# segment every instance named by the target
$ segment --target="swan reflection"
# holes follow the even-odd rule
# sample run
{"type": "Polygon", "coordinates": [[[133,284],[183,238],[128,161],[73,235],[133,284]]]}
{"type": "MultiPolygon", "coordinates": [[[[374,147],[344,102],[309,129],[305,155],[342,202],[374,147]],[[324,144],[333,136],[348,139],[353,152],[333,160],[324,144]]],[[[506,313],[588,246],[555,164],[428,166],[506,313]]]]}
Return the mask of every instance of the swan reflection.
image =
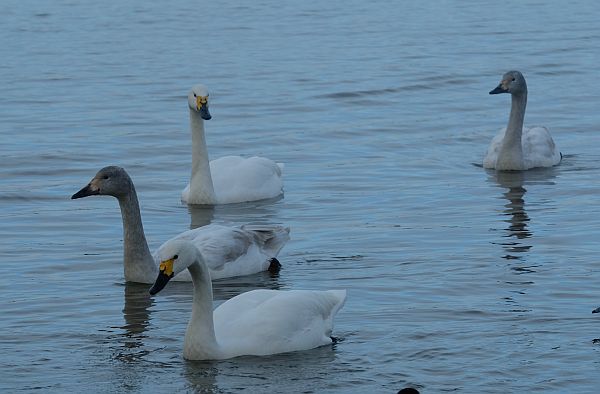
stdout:
{"type": "Polygon", "coordinates": [[[124,306],[122,310],[125,324],[119,327],[122,331],[118,336],[118,341],[119,347],[115,349],[115,359],[128,363],[136,362],[148,353],[144,345],[144,341],[147,337],[146,332],[148,326],[150,322],[150,309],[153,305],[154,301],[148,294],[148,285],[144,284],[129,282],[124,283],[124,306]]]}
{"type": "MultiPolygon", "coordinates": [[[[505,190],[502,194],[502,199],[508,200],[502,213],[507,224],[503,238],[507,239],[498,243],[503,249],[505,253],[502,257],[508,260],[521,260],[524,253],[529,252],[532,247],[528,240],[533,234],[529,226],[531,220],[526,209],[526,197],[527,191],[526,186],[531,185],[553,183],[552,179],[556,177],[555,169],[551,168],[549,169],[538,169],[526,171],[498,171],[490,172],[490,180],[505,190]]],[[[524,267],[513,267],[516,271],[525,272],[534,272],[530,268],[524,267]]]]}
{"type": "Polygon", "coordinates": [[[201,227],[212,223],[216,216],[219,223],[236,223],[243,224],[247,223],[262,224],[271,224],[279,221],[279,212],[281,205],[277,203],[283,200],[283,195],[274,198],[257,201],[233,204],[215,205],[188,205],[188,209],[191,218],[190,229],[201,227]]]}

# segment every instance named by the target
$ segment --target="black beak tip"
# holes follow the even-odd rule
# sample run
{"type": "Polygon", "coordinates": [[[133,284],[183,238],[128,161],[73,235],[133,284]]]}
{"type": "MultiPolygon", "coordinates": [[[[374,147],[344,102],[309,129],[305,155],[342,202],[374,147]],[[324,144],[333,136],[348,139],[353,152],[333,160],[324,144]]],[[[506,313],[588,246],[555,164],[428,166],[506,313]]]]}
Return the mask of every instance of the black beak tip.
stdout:
{"type": "Polygon", "coordinates": [[[153,285],[149,290],[149,294],[151,295],[155,295],[163,289],[169,281],[174,275],[172,274],[167,276],[164,272],[160,271],[157,278],[153,285]]]}
{"type": "Polygon", "coordinates": [[[199,111],[200,115],[203,120],[210,120],[212,117],[210,113],[209,109],[207,105],[203,106],[199,109],[199,111]]]}
{"type": "Polygon", "coordinates": [[[501,84],[494,89],[489,92],[490,95],[505,93],[508,93],[508,90],[504,89],[501,84]]]}
{"type": "Polygon", "coordinates": [[[76,193],[71,196],[71,199],[78,199],[84,197],[85,197],[84,193],[81,191],[80,191],[76,193]]]}
{"type": "Polygon", "coordinates": [[[592,311],[592,313],[600,313],[600,307],[597,308],[592,311]]]}
{"type": "Polygon", "coordinates": [[[76,193],[71,196],[71,199],[77,199],[94,195],[98,195],[99,194],[99,190],[92,190],[89,184],[76,193]]]}

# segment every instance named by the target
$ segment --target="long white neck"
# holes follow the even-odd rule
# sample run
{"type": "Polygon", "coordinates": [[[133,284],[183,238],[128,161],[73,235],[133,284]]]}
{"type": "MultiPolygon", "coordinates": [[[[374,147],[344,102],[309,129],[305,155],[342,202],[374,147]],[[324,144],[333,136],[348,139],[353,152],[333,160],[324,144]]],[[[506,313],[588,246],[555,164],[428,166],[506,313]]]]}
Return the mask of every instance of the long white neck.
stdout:
{"type": "Polygon", "coordinates": [[[144,233],[138,201],[134,186],[131,184],[129,192],[118,198],[122,216],[123,223],[124,243],[124,274],[126,281],[146,283],[153,283],[158,273],[158,269],[150,252],[144,233]]]}
{"type": "Polygon", "coordinates": [[[527,100],[527,92],[523,92],[525,93],[512,95],[511,102],[511,109],[508,124],[500,151],[497,158],[496,169],[501,170],[520,170],[525,169],[525,164],[523,159],[522,142],[522,135],[525,112],[527,100]]]}
{"type": "Polygon", "coordinates": [[[188,267],[188,269],[191,275],[194,288],[192,315],[187,327],[184,343],[184,358],[193,360],[206,359],[219,359],[221,352],[215,336],[213,317],[213,302],[212,285],[209,271],[205,264],[197,261],[188,267]]]}
{"type": "Polygon", "coordinates": [[[199,113],[190,109],[190,122],[192,137],[192,171],[190,180],[189,191],[188,204],[216,204],[216,199],[210,169],[204,129],[204,122],[199,113]]]}

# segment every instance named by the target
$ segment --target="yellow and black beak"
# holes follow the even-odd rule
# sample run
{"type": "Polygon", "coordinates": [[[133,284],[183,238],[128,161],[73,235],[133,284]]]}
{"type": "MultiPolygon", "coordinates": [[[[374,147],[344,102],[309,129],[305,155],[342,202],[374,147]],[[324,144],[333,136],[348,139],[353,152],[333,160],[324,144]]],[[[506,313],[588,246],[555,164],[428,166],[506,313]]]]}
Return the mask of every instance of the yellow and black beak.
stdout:
{"type": "Polygon", "coordinates": [[[173,267],[175,259],[173,258],[161,262],[159,268],[159,273],[157,279],[152,287],[149,291],[150,295],[155,295],[163,289],[169,281],[174,276],[173,267]]]}
{"type": "Polygon", "coordinates": [[[72,195],[71,199],[76,199],[99,194],[99,189],[97,188],[93,188],[91,183],[84,187],[76,193],[72,195]]]}
{"type": "Polygon", "coordinates": [[[208,107],[208,95],[206,96],[196,96],[196,109],[200,114],[201,118],[205,120],[209,120],[213,117],[210,114],[208,107]]]}

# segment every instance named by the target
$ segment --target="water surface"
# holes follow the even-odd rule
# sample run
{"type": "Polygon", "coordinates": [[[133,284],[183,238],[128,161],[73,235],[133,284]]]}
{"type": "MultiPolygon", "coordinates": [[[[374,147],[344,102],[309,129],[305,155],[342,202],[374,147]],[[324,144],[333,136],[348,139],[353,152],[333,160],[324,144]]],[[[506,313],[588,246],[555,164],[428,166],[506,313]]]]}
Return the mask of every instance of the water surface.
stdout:
{"type": "Polygon", "coordinates": [[[3,1],[0,55],[2,164],[0,168],[0,256],[2,261],[0,339],[0,390],[8,392],[357,392],[393,392],[410,385],[427,392],[596,392],[600,379],[599,317],[589,312],[600,305],[599,226],[600,121],[597,70],[600,36],[596,2],[580,0],[556,7],[536,1],[403,3],[346,1],[260,2],[245,6],[231,0],[207,4],[188,2],[41,2],[3,1]],[[216,304],[250,289],[347,288],[349,297],[334,325],[339,344],[303,352],[265,357],[243,357],[219,362],[189,362],[181,359],[183,336],[191,308],[191,284],[172,283],[158,297],[148,297],[147,286],[123,282],[121,220],[117,202],[108,196],[71,201],[70,197],[105,165],[125,166],[137,185],[147,237],[152,249],[180,231],[206,224],[279,223],[291,226],[292,239],[279,255],[284,267],[278,278],[263,274],[214,282],[216,304]],[[228,154],[263,155],[285,163],[285,196],[281,200],[205,208],[183,206],[178,199],[189,178],[190,142],[186,96],[191,85],[201,82],[210,87],[212,120],[205,125],[211,158],[228,154]],[[487,95],[509,68],[523,71],[530,87],[526,124],[546,124],[565,157],[560,167],[500,175],[479,166],[490,139],[507,120],[510,97],[487,95]]]}

